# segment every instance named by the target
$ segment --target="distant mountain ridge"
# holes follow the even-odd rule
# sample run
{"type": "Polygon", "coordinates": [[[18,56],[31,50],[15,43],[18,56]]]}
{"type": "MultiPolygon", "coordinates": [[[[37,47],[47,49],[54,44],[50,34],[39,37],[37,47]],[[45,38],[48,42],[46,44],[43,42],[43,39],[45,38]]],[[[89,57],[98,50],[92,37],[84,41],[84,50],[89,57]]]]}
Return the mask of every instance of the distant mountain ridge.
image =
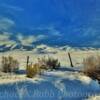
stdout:
{"type": "Polygon", "coordinates": [[[77,51],[84,50],[82,51],[93,50],[99,50],[99,48],[87,47],[80,47],[82,48],[76,47],[72,47],[67,45],[65,46],[53,46],[42,44],[32,46],[34,45],[27,45],[27,46],[20,44],[14,44],[10,45],[1,45],[0,48],[0,52],[6,52],[16,50],[20,51],[18,50],[23,51],[32,51],[38,53],[57,53],[59,51],[68,51],[69,52],[73,51],[77,51]]]}

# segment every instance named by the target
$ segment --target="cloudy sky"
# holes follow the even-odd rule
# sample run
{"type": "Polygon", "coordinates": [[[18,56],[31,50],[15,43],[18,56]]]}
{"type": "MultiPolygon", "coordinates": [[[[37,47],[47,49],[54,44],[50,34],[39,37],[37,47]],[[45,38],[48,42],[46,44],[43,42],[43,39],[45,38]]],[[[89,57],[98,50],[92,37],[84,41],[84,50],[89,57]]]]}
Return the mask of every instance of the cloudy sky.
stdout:
{"type": "Polygon", "coordinates": [[[50,45],[63,45],[80,46],[78,47],[85,46],[100,47],[100,43],[99,45],[100,39],[100,13],[100,0],[0,0],[0,40],[2,43],[2,38],[4,38],[3,44],[8,43],[5,41],[9,41],[10,44],[16,43],[20,43],[24,45],[31,45],[35,43],[42,44],[42,43],[50,45]]]}

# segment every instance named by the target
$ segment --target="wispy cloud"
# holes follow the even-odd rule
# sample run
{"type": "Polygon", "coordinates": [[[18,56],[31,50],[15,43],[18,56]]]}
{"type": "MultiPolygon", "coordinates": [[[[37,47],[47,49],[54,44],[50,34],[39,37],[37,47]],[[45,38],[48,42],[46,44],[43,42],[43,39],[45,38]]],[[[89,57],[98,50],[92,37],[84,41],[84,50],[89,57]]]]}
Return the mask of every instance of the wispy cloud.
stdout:
{"type": "Polygon", "coordinates": [[[5,34],[0,34],[0,42],[3,41],[9,40],[10,36],[5,34]]]}
{"type": "MultiPolygon", "coordinates": [[[[60,31],[55,28],[54,25],[50,26],[52,25],[48,26],[43,26],[32,28],[30,29],[34,31],[35,30],[43,31],[46,30],[47,32],[47,34],[48,32],[50,37],[50,35],[57,36],[61,36],[62,35],[60,31]]],[[[45,33],[44,32],[44,34],[45,34],[45,33]]]]}
{"type": "Polygon", "coordinates": [[[16,41],[10,39],[12,34],[10,33],[5,32],[1,34],[0,32],[0,46],[3,45],[5,45],[7,47],[12,45],[16,43],[16,41]]]}
{"type": "Polygon", "coordinates": [[[18,42],[19,40],[21,44],[24,45],[32,45],[32,43],[39,41],[43,39],[48,38],[44,35],[40,35],[34,36],[33,35],[25,36],[21,34],[18,34],[17,36],[18,42]]]}
{"type": "Polygon", "coordinates": [[[24,11],[24,9],[18,6],[8,5],[10,4],[1,4],[1,7],[12,10],[17,11],[24,11]]]}
{"type": "Polygon", "coordinates": [[[60,31],[57,30],[52,28],[50,31],[51,34],[55,36],[61,36],[62,35],[60,31]]]}
{"type": "Polygon", "coordinates": [[[88,37],[86,36],[90,36],[95,37],[97,34],[98,36],[97,31],[96,29],[92,27],[87,27],[89,28],[83,29],[83,36],[88,37]]]}
{"type": "Polygon", "coordinates": [[[1,17],[0,20],[0,30],[7,30],[14,26],[15,24],[15,22],[14,21],[10,19],[5,17],[1,17]]]}

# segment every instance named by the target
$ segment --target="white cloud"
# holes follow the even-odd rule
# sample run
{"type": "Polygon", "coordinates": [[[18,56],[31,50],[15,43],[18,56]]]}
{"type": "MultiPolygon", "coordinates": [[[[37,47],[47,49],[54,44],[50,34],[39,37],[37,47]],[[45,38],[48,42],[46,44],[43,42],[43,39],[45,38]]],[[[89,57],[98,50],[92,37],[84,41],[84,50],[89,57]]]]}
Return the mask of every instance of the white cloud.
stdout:
{"type": "Polygon", "coordinates": [[[24,9],[18,6],[15,6],[7,4],[1,4],[1,6],[7,9],[13,10],[16,11],[23,11],[24,9]]]}
{"type": "Polygon", "coordinates": [[[46,29],[49,30],[53,29],[53,25],[51,26],[45,26],[33,27],[29,28],[32,30],[42,30],[46,29]]]}
{"type": "Polygon", "coordinates": [[[21,42],[22,45],[32,45],[33,42],[39,41],[46,38],[46,36],[44,35],[32,36],[34,35],[25,36],[20,33],[20,34],[17,35],[17,39],[21,42]]]}
{"type": "Polygon", "coordinates": [[[0,19],[0,30],[8,30],[9,29],[15,25],[15,22],[12,20],[8,18],[2,17],[0,19]]]}
{"type": "Polygon", "coordinates": [[[90,42],[92,43],[89,45],[94,46],[99,46],[100,44],[99,40],[95,40],[90,42]]]}
{"type": "Polygon", "coordinates": [[[57,36],[61,36],[61,35],[60,31],[59,31],[55,29],[51,29],[50,32],[52,35],[57,36]]]}
{"type": "Polygon", "coordinates": [[[10,39],[11,35],[11,33],[4,32],[3,34],[0,34],[0,45],[6,45],[7,47],[12,45],[16,43],[16,41],[10,39]]]}
{"type": "Polygon", "coordinates": [[[0,41],[4,41],[9,39],[9,36],[4,35],[0,34],[0,41]]]}
{"type": "Polygon", "coordinates": [[[47,30],[50,34],[48,35],[61,36],[62,35],[60,31],[56,29],[55,28],[53,25],[51,26],[43,26],[39,27],[31,28],[31,30],[41,30],[39,31],[47,30]]]}
{"type": "Polygon", "coordinates": [[[92,27],[88,27],[87,29],[84,29],[84,33],[83,36],[94,36],[94,37],[98,35],[97,30],[92,27]]]}

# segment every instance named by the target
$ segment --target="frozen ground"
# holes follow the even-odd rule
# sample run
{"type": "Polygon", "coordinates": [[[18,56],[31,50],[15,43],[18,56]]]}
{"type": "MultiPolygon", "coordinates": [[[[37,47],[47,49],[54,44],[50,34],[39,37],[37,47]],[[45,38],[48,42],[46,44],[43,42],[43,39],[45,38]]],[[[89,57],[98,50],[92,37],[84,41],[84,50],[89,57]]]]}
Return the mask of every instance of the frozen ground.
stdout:
{"type": "Polygon", "coordinates": [[[79,70],[82,70],[83,66],[82,65],[82,60],[86,57],[93,54],[93,55],[97,55],[100,54],[100,52],[98,51],[80,51],[82,50],[75,51],[71,51],[71,54],[74,66],[76,67],[72,68],[71,69],[68,57],[67,52],[58,50],[56,53],[40,53],[33,51],[14,51],[2,53],[0,53],[0,57],[9,55],[13,56],[18,59],[21,64],[20,65],[20,70],[25,70],[26,60],[26,56],[30,55],[30,61],[32,62],[36,62],[36,60],[38,57],[49,56],[47,55],[52,56],[59,59],[60,63],[61,61],[62,68],[56,71],[52,71],[42,73],[42,75],[39,75],[32,79],[26,78],[26,76],[24,74],[12,75],[0,73],[0,99],[3,100],[44,100],[100,100],[97,98],[100,98],[100,86],[97,81],[95,81],[86,76],[81,73],[79,73],[79,70]]]}
{"type": "MultiPolygon", "coordinates": [[[[85,76],[80,73],[76,72],[76,71],[65,69],[65,71],[61,69],[61,70],[50,72],[46,72],[44,73],[40,76],[36,76],[36,78],[34,79],[30,79],[26,78],[26,80],[23,80],[10,83],[2,84],[0,86],[0,97],[1,99],[10,100],[16,99],[17,100],[28,100],[26,99],[35,100],[68,100],[83,100],[87,99],[87,98],[92,96],[99,95],[100,93],[100,86],[97,81],[94,81],[88,77],[85,76]]],[[[95,100],[94,98],[93,100],[95,100]]]]}

